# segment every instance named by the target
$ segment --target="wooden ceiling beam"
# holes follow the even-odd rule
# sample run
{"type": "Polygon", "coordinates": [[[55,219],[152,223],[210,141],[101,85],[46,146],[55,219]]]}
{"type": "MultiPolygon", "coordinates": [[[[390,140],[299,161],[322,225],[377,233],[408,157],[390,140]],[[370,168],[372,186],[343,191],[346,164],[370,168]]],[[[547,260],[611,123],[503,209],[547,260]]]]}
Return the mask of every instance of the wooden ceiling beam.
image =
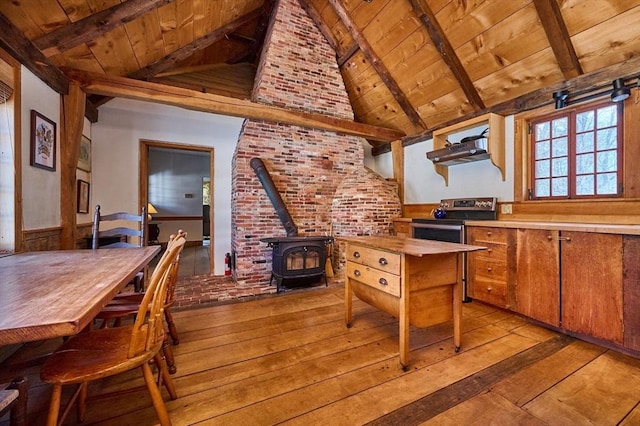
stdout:
{"type": "Polygon", "coordinates": [[[436,48],[458,82],[472,107],[477,111],[485,108],[484,103],[465,69],[439,24],[434,14],[428,5],[425,0],[410,0],[413,8],[428,33],[436,48]]]}
{"type": "Polygon", "coordinates": [[[533,2],[541,22],[557,61],[564,76],[567,79],[573,78],[583,74],[583,70],[580,63],[569,35],[558,4],[555,0],[534,0],[533,2]]]}
{"type": "Polygon", "coordinates": [[[13,23],[2,14],[0,14],[0,46],[50,87],[57,92],[64,95],[68,94],[69,88],[69,81],[63,73],[43,55],[41,51],[29,40],[23,34],[13,23]]]}
{"type": "MultiPolygon", "coordinates": [[[[453,125],[490,112],[502,115],[511,115],[545,106],[554,103],[552,95],[555,91],[566,90],[571,94],[585,94],[612,88],[612,81],[618,78],[628,80],[640,77],[640,56],[638,56],[587,74],[540,89],[519,97],[468,115],[460,117],[438,125],[427,132],[407,136],[402,139],[403,146],[408,146],[432,138],[433,131],[453,125]]],[[[378,155],[391,151],[391,146],[388,142],[372,148],[372,155],[378,155]]]]}
{"type": "Polygon", "coordinates": [[[427,129],[427,126],[393,77],[380,58],[374,51],[372,47],[362,33],[357,27],[339,0],[328,0],[330,4],[357,44],[365,56],[391,93],[394,98],[414,126],[420,129],[427,129]]]}
{"type": "Polygon", "coordinates": [[[166,85],[120,77],[116,77],[89,73],[77,70],[69,70],[67,74],[71,80],[78,82],[83,88],[87,94],[95,94],[112,97],[117,97],[164,104],[192,110],[264,121],[293,125],[308,128],[330,131],[342,134],[357,136],[376,141],[387,142],[400,139],[406,134],[397,130],[374,126],[334,117],[259,104],[249,101],[225,97],[166,85]]]}
{"type": "Polygon", "coordinates": [[[34,45],[39,48],[46,57],[51,57],[71,49],[79,45],[95,39],[111,31],[117,27],[133,20],[149,12],[175,0],[128,0],[124,2],[54,30],[34,40],[34,45]]]}
{"type": "Polygon", "coordinates": [[[153,77],[157,74],[166,70],[183,60],[188,58],[196,52],[207,47],[220,40],[240,27],[245,24],[260,17],[263,12],[262,7],[258,7],[252,11],[221,27],[215,30],[187,45],[169,54],[162,59],[139,70],[129,75],[130,78],[140,79],[145,80],[153,77]]]}

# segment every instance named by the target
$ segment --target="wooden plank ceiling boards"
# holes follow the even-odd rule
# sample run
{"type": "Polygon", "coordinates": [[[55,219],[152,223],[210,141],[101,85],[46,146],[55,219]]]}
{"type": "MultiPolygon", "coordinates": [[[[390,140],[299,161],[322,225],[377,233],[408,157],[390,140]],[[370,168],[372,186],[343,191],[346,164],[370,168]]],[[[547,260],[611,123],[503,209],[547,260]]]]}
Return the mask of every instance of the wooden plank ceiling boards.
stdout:
{"type": "MultiPolygon", "coordinates": [[[[552,91],[562,87],[574,91],[606,86],[620,76],[629,82],[640,74],[636,62],[640,42],[640,0],[512,0],[508,1],[402,0],[298,0],[333,49],[358,123],[394,130],[391,134],[406,134],[405,144],[429,137],[432,131],[487,112],[509,113],[550,103],[552,91]]],[[[127,77],[240,100],[249,100],[262,46],[276,0],[88,0],[81,2],[74,0],[22,0],[18,2],[0,2],[0,45],[62,93],[66,93],[68,82],[59,70],[71,69],[113,77],[127,77]]],[[[369,140],[378,153],[388,148],[388,140],[369,140]]],[[[107,99],[90,96],[96,106],[107,99]]]]}

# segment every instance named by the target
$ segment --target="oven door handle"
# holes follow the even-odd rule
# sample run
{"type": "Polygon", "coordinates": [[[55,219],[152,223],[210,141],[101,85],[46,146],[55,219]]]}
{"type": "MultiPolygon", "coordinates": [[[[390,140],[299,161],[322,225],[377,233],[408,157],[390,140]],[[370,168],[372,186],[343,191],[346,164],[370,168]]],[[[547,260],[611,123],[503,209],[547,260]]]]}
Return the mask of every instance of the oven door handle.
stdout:
{"type": "Polygon", "coordinates": [[[455,230],[459,231],[462,230],[462,225],[448,224],[450,225],[444,224],[432,224],[416,223],[412,223],[411,226],[413,228],[432,229],[451,230],[455,230]]]}

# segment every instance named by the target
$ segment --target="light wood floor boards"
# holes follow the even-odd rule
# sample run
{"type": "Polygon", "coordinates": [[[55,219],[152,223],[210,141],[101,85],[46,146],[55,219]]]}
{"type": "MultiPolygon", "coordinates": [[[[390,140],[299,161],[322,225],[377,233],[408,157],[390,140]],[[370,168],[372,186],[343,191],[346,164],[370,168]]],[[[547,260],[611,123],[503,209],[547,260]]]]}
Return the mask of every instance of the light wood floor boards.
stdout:
{"type": "MultiPolygon", "coordinates": [[[[173,378],[180,398],[166,403],[175,425],[361,425],[490,425],[631,425],[640,423],[640,360],[541,328],[509,313],[476,302],[464,305],[462,351],[454,353],[450,323],[424,329],[411,329],[411,367],[404,373],[398,363],[398,321],[355,299],[353,328],[344,326],[343,286],[333,285],[327,288],[287,293],[263,299],[174,313],[181,340],[174,348],[178,370],[173,378]]],[[[86,424],[117,425],[152,425],[157,420],[145,391],[89,402],[86,424]]],[[[51,389],[37,382],[37,368],[28,369],[32,386],[29,407],[32,424],[42,424],[51,389]]],[[[89,392],[106,392],[143,384],[138,372],[99,382],[89,392]]],[[[5,364],[1,378],[15,374],[5,364]]]]}

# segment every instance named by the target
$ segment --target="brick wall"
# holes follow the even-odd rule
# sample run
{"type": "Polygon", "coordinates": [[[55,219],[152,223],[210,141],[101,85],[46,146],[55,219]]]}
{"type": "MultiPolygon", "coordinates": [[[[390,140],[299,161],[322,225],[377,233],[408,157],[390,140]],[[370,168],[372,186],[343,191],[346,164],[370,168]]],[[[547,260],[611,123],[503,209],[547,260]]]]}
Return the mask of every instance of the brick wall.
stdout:
{"type": "MultiPolygon", "coordinates": [[[[384,180],[364,167],[362,139],[323,131],[251,120],[246,120],[243,126],[232,162],[232,248],[235,254],[234,276],[240,285],[268,287],[271,269],[271,250],[259,238],[287,235],[271,203],[249,163],[252,157],[262,158],[301,235],[328,235],[339,226],[341,235],[354,235],[368,232],[389,233],[392,218],[400,215],[400,204],[396,193],[387,189],[377,193],[375,189],[388,188],[384,180]],[[341,202],[357,198],[359,217],[372,223],[363,224],[361,220],[349,219],[349,210],[338,209],[334,215],[332,208],[337,194],[341,202]],[[387,203],[394,204],[396,208],[389,208],[387,203]],[[352,177],[352,181],[345,181],[348,176],[352,177]],[[357,228],[349,228],[357,222],[357,228]],[[351,189],[349,182],[356,185],[351,189]]],[[[351,119],[353,114],[334,53],[326,41],[296,0],[279,0],[274,19],[269,28],[253,92],[254,102],[351,119]]]]}

